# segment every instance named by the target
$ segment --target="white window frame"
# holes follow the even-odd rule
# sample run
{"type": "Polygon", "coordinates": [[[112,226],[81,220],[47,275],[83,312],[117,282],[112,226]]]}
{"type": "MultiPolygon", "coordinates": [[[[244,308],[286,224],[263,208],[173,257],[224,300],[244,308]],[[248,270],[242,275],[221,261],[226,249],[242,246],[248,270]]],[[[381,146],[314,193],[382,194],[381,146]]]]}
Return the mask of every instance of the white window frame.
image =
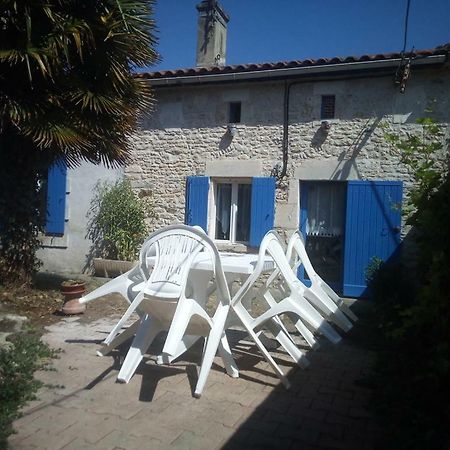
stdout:
{"type": "Polygon", "coordinates": [[[208,225],[209,235],[216,243],[235,244],[248,244],[249,241],[236,241],[236,232],[238,208],[238,187],[242,184],[252,184],[251,178],[216,178],[211,179],[209,197],[209,206],[208,225]],[[216,232],[216,217],[217,207],[216,203],[217,193],[217,186],[220,184],[231,184],[231,200],[230,223],[230,240],[221,240],[215,238],[216,232]]]}

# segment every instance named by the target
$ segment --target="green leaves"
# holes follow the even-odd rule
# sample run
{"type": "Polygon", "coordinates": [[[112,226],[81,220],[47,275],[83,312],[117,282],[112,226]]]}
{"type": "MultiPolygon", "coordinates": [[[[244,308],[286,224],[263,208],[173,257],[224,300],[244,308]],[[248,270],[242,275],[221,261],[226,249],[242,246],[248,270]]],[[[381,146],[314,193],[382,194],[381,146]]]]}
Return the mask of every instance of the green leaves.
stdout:
{"type": "Polygon", "coordinates": [[[35,334],[29,333],[22,333],[13,337],[11,347],[7,348],[0,348],[0,448],[6,448],[6,442],[7,438],[13,431],[12,426],[12,422],[20,416],[19,409],[28,402],[35,399],[35,394],[39,388],[44,384],[40,381],[35,379],[33,374],[38,370],[43,370],[47,368],[49,360],[56,357],[56,352],[50,349],[47,345],[40,341],[39,337],[35,334]]]}
{"type": "MultiPolygon", "coordinates": [[[[449,163],[449,158],[448,149],[444,149],[443,129],[435,120],[429,117],[425,117],[417,120],[417,124],[421,125],[420,131],[410,132],[404,135],[397,133],[387,132],[385,135],[386,140],[401,156],[401,160],[410,170],[414,178],[415,183],[410,192],[409,201],[412,212],[421,206],[422,201],[430,197],[438,188],[443,182],[448,175],[449,163]]],[[[416,214],[413,212],[408,217],[407,223],[414,225],[416,214]]]]}
{"type": "Polygon", "coordinates": [[[149,231],[146,220],[155,217],[149,199],[141,199],[136,196],[128,180],[124,179],[112,184],[99,184],[96,188],[96,193],[92,201],[90,213],[91,220],[89,230],[89,237],[93,240],[95,251],[98,255],[106,258],[132,261],[136,259],[142,243],[147,236],[149,231]]]}
{"type": "MultiPolygon", "coordinates": [[[[40,244],[38,232],[46,218],[45,208],[39,208],[36,196],[39,171],[44,172],[53,161],[62,158],[72,167],[83,160],[112,167],[126,163],[130,150],[130,137],[140,116],[151,112],[153,101],[149,85],[135,79],[132,68],[152,65],[158,58],[153,47],[156,41],[152,12],[153,0],[44,0],[1,0],[0,5],[0,149],[0,216],[2,223],[0,230],[0,282],[21,280],[29,283],[31,274],[38,264],[35,253],[40,244]]],[[[127,247],[120,236],[118,246],[127,247]]]]}
{"type": "Polygon", "coordinates": [[[88,2],[49,0],[43,4],[32,0],[5,0],[0,6],[0,15],[3,19],[0,29],[0,98],[5,100],[0,111],[0,128],[11,125],[7,132],[27,137],[38,149],[45,148],[54,153],[56,157],[65,156],[72,165],[81,159],[97,163],[103,160],[108,166],[124,163],[130,150],[128,137],[134,128],[140,115],[149,113],[152,107],[152,97],[148,84],[136,82],[131,68],[149,66],[156,61],[154,23],[151,19],[153,1],[105,0],[93,0],[88,2]],[[100,139],[106,143],[102,146],[97,146],[100,139]]]}
{"type": "Polygon", "coordinates": [[[377,310],[376,321],[380,324],[379,349],[372,377],[375,382],[375,388],[372,404],[386,433],[386,442],[381,443],[381,448],[410,449],[447,449],[450,444],[450,427],[449,414],[450,390],[448,380],[450,376],[450,364],[448,358],[450,351],[450,309],[449,296],[450,238],[450,199],[449,156],[441,126],[429,117],[418,120],[421,127],[420,133],[408,134],[388,134],[387,139],[400,154],[414,178],[415,184],[410,192],[408,221],[413,227],[413,231],[405,240],[414,238],[417,254],[416,261],[407,260],[404,266],[387,264],[374,274],[371,286],[377,310]]]}

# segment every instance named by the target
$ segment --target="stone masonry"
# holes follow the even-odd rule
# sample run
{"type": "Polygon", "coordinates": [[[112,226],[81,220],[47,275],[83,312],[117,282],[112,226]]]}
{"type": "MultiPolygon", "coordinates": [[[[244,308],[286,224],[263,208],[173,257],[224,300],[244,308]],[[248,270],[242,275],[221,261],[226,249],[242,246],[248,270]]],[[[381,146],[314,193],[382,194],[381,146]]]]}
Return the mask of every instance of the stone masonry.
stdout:
{"type": "MultiPolygon", "coordinates": [[[[406,194],[413,181],[406,167],[401,164],[399,155],[387,145],[385,137],[386,128],[405,132],[418,131],[417,119],[426,115],[426,110],[432,103],[432,115],[446,128],[450,122],[449,93],[450,72],[448,67],[413,72],[403,95],[394,84],[392,76],[368,77],[323,81],[296,82],[291,88],[289,114],[289,157],[286,178],[277,191],[275,226],[289,230],[298,228],[299,216],[299,180],[347,180],[351,179],[374,180],[403,180],[406,194]],[[322,95],[335,95],[335,119],[330,120],[331,127],[327,133],[321,128],[320,109],[322,95]]],[[[186,177],[190,175],[211,175],[206,168],[217,162],[222,163],[223,177],[231,177],[236,173],[243,174],[250,162],[260,161],[260,176],[269,176],[277,164],[281,165],[282,157],[284,81],[252,82],[236,83],[155,88],[156,106],[150,118],[143,120],[140,130],[133,137],[134,161],[126,168],[125,175],[131,178],[136,189],[150,189],[158,217],[155,228],[184,220],[186,177]],[[237,124],[237,134],[232,138],[227,131],[229,102],[237,102],[242,104],[241,123],[237,124]]]]}

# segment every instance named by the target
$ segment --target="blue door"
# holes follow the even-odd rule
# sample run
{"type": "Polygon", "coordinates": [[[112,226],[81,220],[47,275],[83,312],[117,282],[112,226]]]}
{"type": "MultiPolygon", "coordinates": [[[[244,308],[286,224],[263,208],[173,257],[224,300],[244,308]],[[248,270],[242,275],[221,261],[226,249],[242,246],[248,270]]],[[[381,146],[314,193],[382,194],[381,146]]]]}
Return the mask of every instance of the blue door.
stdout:
{"type": "MultiPolygon", "coordinates": [[[[339,182],[317,181],[317,182],[301,182],[300,213],[300,229],[304,237],[307,252],[316,271],[327,282],[338,292],[346,296],[355,297],[364,296],[367,287],[366,278],[367,268],[374,258],[386,261],[394,254],[400,243],[402,183],[391,181],[359,181],[339,182]]],[[[301,267],[297,276],[308,285],[309,281],[301,267]]]]}
{"type": "Polygon", "coordinates": [[[402,182],[386,181],[348,181],[347,197],[344,258],[343,289],[344,296],[357,297],[363,296],[367,287],[366,278],[366,270],[373,258],[378,258],[386,262],[394,254],[400,243],[401,212],[402,196],[402,182]]]}

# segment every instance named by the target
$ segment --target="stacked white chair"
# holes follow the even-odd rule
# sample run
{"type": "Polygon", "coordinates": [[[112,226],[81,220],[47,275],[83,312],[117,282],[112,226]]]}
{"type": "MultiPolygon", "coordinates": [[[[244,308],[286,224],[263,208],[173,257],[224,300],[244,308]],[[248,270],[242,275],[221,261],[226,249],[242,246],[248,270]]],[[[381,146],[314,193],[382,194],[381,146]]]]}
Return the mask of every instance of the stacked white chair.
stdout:
{"type": "MultiPolygon", "coordinates": [[[[139,264],[136,267],[125,273],[113,279],[91,292],[80,298],[79,303],[86,303],[109,294],[117,293],[123,296],[130,305],[143,288],[144,284],[144,279],[139,264]]],[[[96,352],[101,356],[105,355],[134,335],[139,325],[141,319],[137,320],[123,331],[116,339],[108,345],[103,345],[101,349],[96,352]]],[[[142,318],[143,314],[138,308],[136,312],[142,318]]]]}
{"type": "Polygon", "coordinates": [[[325,336],[334,343],[340,342],[341,338],[336,332],[304,297],[299,287],[299,281],[290,266],[276,232],[270,230],[264,237],[260,245],[258,260],[254,271],[242,285],[233,298],[232,303],[232,308],[238,318],[285,386],[289,388],[289,383],[282,371],[263,344],[260,338],[261,331],[265,328],[271,332],[284,348],[299,365],[306,363],[304,354],[299,350],[281,321],[280,316],[284,314],[296,316],[301,323],[303,332],[311,335],[310,329],[325,336]],[[257,317],[253,317],[249,310],[249,298],[254,296],[253,289],[263,271],[266,255],[272,257],[275,267],[274,274],[282,277],[285,295],[281,300],[277,300],[270,294],[270,287],[271,277],[269,277],[269,283],[264,286],[263,290],[268,309],[257,317]]]}
{"type": "Polygon", "coordinates": [[[306,251],[302,237],[297,230],[289,240],[286,253],[287,259],[289,260],[295,274],[302,264],[311,282],[311,287],[304,287],[304,296],[328,319],[344,331],[348,331],[352,328],[352,324],[348,319],[356,321],[357,317],[338,295],[335,292],[315,271],[306,251]]]}
{"type": "Polygon", "coordinates": [[[180,349],[186,349],[190,344],[186,345],[185,336],[206,336],[199,376],[194,395],[199,397],[202,392],[215,355],[218,349],[228,374],[234,377],[238,377],[238,371],[230,350],[224,329],[230,306],[230,296],[217,249],[212,241],[199,229],[182,225],[173,225],[153,233],[143,246],[140,256],[139,268],[143,282],[140,291],[134,298],[129,307],[105,341],[106,345],[116,341],[116,337],[133,312],[139,311],[141,316],[135,336],[118,376],[119,381],[128,382],[131,378],[154,338],[162,331],[168,331],[162,352],[164,359],[170,360],[174,355],[180,355],[180,349]],[[204,252],[211,258],[214,277],[217,289],[217,307],[212,317],[206,310],[205,289],[194,282],[188,285],[188,279],[194,259],[199,252],[204,252]]]}
{"type": "MultiPolygon", "coordinates": [[[[119,293],[130,305],[143,288],[145,280],[141,268],[138,264],[127,272],[111,280],[89,293],[79,299],[79,303],[86,303],[110,294],[119,293]]],[[[104,342],[102,346],[96,353],[100,356],[105,356],[124,342],[135,335],[137,328],[139,327],[140,319],[124,329],[115,339],[108,340],[109,344],[104,342]]],[[[193,338],[186,336],[184,340],[186,344],[186,349],[197,341],[197,337],[193,338]]],[[[146,251],[147,240],[142,244],[141,253],[146,251]]],[[[142,319],[143,313],[137,308],[136,312],[142,319]]],[[[202,228],[197,226],[192,227],[199,231],[204,232],[202,228]]],[[[157,360],[161,363],[163,362],[162,357],[157,360]]]]}

